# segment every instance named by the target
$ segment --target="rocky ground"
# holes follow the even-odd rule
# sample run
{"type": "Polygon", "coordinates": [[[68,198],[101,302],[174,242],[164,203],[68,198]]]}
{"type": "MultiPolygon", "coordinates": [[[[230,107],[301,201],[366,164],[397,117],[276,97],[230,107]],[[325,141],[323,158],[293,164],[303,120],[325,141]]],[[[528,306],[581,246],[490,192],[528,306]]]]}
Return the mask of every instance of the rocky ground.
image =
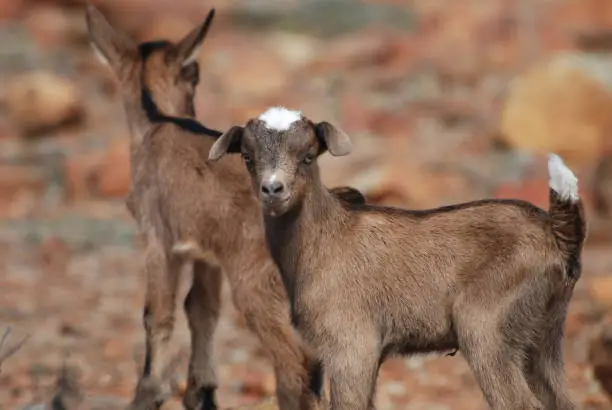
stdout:
{"type": "MultiPolygon", "coordinates": [[[[524,198],[546,208],[548,195],[545,153],[557,151],[578,174],[591,223],[582,278],[573,298],[567,324],[566,361],[572,395],[583,409],[612,409],[612,312],[612,3],[606,0],[487,0],[448,0],[382,1],[342,0],[218,2],[189,0],[111,0],[95,2],[115,24],[139,39],[180,38],[215,5],[217,17],[201,58],[202,72],[196,105],[198,118],[219,130],[258,113],[272,103],[299,108],[311,117],[332,120],[348,132],[355,143],[354,153],[341,159],[321,158],[323,173],[327,185],[350,184],[362,190],[371,202],[421,208],[490,196],[524,198]]],[[[57,380],[64,368],[84,399],[84,408],[120,408],[130,397],[143,352],[141,255],[134,237],[134,227],[121,202],[129,186],[128,137],[119,91],[110,72],[99,64],[88,47],[80,0],[0,0],[0,223],[0,330],[13,326],[7,346],[28,334],[26,345],[3,363],[0,375],[0,409],[17,409],[48,402],[58,390],[57,380]]],[[[379,409],[485,409],[480,392],[460,354],[454,357],[431,356],[389,361],[381,371],[377,400],[379,409]]],[[[274,381],[268,362],[227,298],[216,341],[220,383],[219,400],[224,408],[260,402],[273,395],[274,381]]],[[[165,405],[166,409],[179,408],[189,336],[181,313],[176,333],[176,398],[165,405]]]]}

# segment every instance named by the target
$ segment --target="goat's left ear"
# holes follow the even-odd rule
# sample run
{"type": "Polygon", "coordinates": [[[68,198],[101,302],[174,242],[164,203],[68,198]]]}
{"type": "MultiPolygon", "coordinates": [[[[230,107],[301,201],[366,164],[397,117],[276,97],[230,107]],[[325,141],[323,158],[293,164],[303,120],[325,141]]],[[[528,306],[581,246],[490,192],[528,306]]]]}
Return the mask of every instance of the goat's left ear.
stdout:
{"type": "Polygon", "coordinates": [[[196,27],[179,42],[176,45],[177,58],[183,67],[187,66],[197,60],[198,53],[210,27],[215,14],[215,9],[213,8],[209,13],[205,21],[196,27]]]}
{"type": "Polygon", "coordinates": [[[347,134],[338,128],[328,122],[323,121],[316,124],[315,126],[315,130],[317,137],[322,145],[326,149],[334,156],[344,156],[349,154],[352,150],[352,144],[347,134]]]}
{"type": "Polygon", "coordinates": [[[245,129],[241,126],[234,126],[219,137],[210,149],[208,159],[212,161],[216,161],[224,155],[230,153],[235,153],[240,152],[242,136],[245,129]]]}
{"type": "Polygon", "coordinates": [[[85,8],[86,24],[88,29],[91,45],[99,59],[105,64],[108,64],[116,73],[121,69],[124,59],[129,55],[135,53],[137,48],[135,43],[131,39],[121,32],[114,29],[99,10],[89,2],[86,2],[85,8]]]}

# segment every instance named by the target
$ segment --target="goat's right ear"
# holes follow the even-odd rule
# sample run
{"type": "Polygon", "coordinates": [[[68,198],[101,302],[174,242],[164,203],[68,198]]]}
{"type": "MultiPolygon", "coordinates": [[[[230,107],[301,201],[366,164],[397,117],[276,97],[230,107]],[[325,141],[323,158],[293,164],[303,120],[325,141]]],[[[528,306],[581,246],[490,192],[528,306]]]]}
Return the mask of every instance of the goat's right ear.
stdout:
{"type": "Polygon", "coordinates": [[[242,136],[245,128],[241,126],[233,126],[217,139],[210,149],[208,159],[212,161],[216,161],[224,155],[230,153],[235,153],[240,152],[242,136]]]}
{"type": "Polygon", "coordinates": [[[114,30],[99,10],[89,2],[86,3],[86,20],[91,44],[95,52],[101,61],[110,66],[113,70],[118,71],[121,64],[122,57],[128,53],[136,50],[136,45],[132,40],[123,34],[114,30]]]}
{"type": "Polygon", "coordinates": [[[178,58],[182,67],[184,67],[196,61],[199,51],[212,23],[215,14],[215,10],[213,7],[210,11],[206,19],[189,33],[176,45],[177,55],[178,58]]]}

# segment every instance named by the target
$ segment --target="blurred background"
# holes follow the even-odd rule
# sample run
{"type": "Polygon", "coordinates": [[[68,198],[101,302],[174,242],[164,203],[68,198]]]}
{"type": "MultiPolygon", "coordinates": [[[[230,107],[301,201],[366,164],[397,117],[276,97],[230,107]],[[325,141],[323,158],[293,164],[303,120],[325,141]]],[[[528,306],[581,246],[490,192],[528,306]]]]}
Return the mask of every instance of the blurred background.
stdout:
{"type": "MultiPolygon", "coordinates": [[[[325,181],[329,186],[349,184],[360,189],[374,203],[423,208],[487,197],[521,198],[548,208],[547,152],[558,152],[578,175],[591,227],[584,258],[584,272],[571,303],[567,323],[566,366],[572,394],[582,409],[611,409],[612,385],[612,1],[608,0],[180,0],[92,0],[116,27],[141,40],[182,38],[214,6],[218,13],[200,58],[201,80],[196,101],[197,117],[209,127],[225,129],[277,104],[300,110],[313,119],[334,121],[351,135],[356,149],[348,157],[320,159],[325,181]]],[[[143,280],[134,224],[121,202],[129,187],[128,141],[126,120],[112,72],[99,63],[90,49],[80,0],[0,0],[0,309],[0,331],[12,325],[12,341],[31,335],[24,347],[4,362],[0,376],[0,409],[17,409],[50,401],[63,368],[70,370],[74,391],[89,407],[118,408],[130,398],[143,353],[144,332],[141,326],[143,280]]],[[[379,409],[486,409],[475,381],[460,355],[453,357],[423,356],[386,362],[381,371],[377,399],[379,409]]],[[[222,319],[216,335],[220,405],[227,407],[257,402],[274,394],[274,380],[267,360],[226,296],[222,319]]],[[[180,409],[180,395],[185,383],[188,334],[181,312],[176,333],[175,397],[163,409],[180,409]]]]}

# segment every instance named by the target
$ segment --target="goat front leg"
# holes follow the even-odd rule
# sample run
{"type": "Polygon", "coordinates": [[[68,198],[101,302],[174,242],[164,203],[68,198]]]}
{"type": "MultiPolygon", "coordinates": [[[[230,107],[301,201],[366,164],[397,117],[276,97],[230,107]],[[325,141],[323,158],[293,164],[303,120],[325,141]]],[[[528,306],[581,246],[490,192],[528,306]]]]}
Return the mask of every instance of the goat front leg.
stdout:
{"type": "Polygon", "coordinates": [[[168,258],[162,247],[150,244],[147,248],[145,259],[145,272],[147,284],[143,317],[143,322],[146,335],[146,350],[145,361],[142,374],[138,383],[135,396],[128,409],[135,410],[154,410],[160,407],[167,397],[169,392],[169,387],[163,379],[163,371],[168,361],[167,352],[174,328],[175,312],[175,302],[181,264],[173,258],[168,258]]]}
{"type": "Polygon", "coordinates": [[[375,390],[380,358],[380,352],[375,341],[369,342],[362,340],[357,340],[340,348],[334,348],[325,353],[324,366],[330,385],[330,410],[369,410],[375,408],[375,390]]]}
{"type": "Polygon", "coordinates": [[[322,370],[318,362],[311,359],[302,344],[300,339],[291,325],[288,303],[275,270],[271,269],[253,276],[248,280],[236,280],[230,277],[234,303],[238,311],[245,316],[247,327],[256,334],[268,356],[272,359],[276,382],[276,393],[279,409],[286,410],[311,410],[320,408],[322,391],[322,370]]]}
{"type": "Polygon", "coordinates": [[[196,261],[193,268],[193,282],[190,290],[185,300],[185,309],[191,333],[191,356],[189,364],[189,372],[187,389],[183,402],[186,410],[213,410],[217,408],[215,393],[217,386],[217,381],[213,357],[213,337],[218,321],[220,313],[222,277],[222,269],[218,264],[196,261]]]}

